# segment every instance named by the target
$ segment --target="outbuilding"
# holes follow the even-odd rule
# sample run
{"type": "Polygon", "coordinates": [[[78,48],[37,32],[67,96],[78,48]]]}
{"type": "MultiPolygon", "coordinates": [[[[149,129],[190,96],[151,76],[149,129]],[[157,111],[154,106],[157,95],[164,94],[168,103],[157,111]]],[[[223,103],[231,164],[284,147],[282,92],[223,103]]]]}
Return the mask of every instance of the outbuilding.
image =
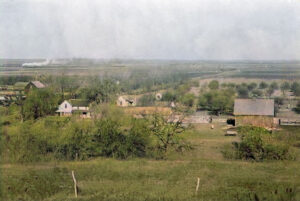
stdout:
{"type": "Polygon", "coordinates": [[[234,106],[235,124],[236,126],[243,125],[250,125],[262,127],[270,128],[274,126],[274,99],[235,99],[234,106]]]}
{"type": "Polygon", "coordinates": [[[30,81],[25,87],[25,92],[28,92],[32,89],[40,89],[45,88],[45,85],[39,81],[30,81]]]}

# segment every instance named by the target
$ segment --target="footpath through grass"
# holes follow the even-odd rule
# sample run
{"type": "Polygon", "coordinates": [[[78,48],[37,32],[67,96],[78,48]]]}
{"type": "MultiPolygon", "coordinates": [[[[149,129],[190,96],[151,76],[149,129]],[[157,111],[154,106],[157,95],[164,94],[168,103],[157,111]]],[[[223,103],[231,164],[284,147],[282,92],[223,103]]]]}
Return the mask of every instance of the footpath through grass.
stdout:
{"type": "Polygon", "coordinates": [[[127,201],[132,200],[184,200],[188,201],[195,200],[256,200],[255,196],[260,200],[264,196],[271,200],[300,200],[300,193],[296,186],[300,186],[300,161],[250,162],[225,160],[222,156],[221,151],[223,146],[237,139],[236,137],[225,137],[220,125],[213,130],[206,126],[200,126],[197,132],[187,134],[186,138],[191,141],[195,148],[191,151],[181,154],[171,154],[168,160],[154,160],[142,159],[120,160],[101,158],[88,161],[72,162],[55,162],[32,164],[1,164],[3,200],[46,200],[50,201],[75,200],[93,200],[97,201],[102,200],[114,201],[121,200],[127,201]],[[75,199],[71,174],[71,170],[74,170],[79,186],[79,197],[75,199]],[[199,192],[195,193],[197,177],[201,178],[199,192]]]}

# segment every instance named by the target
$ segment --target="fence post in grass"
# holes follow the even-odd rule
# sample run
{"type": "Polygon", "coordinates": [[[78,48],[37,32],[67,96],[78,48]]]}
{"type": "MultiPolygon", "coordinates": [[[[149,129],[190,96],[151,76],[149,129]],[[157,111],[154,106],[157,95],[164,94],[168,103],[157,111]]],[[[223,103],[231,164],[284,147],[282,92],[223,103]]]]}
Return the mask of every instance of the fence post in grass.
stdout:
{"type": "Polygon", "coordinates": [[[198,176],[197,181],[196,192],[196,196],[197,194],[199,189],[200,179],[198,176]]]}
{"type": "Polygon", "coordinates": [[[74,173],[73,169],[72,172],[72,176],[74,183],[74,187],[75,195],[76,199],[78,195],[77,193],[78,187],[77,188],[77,183],[74,173]]]}

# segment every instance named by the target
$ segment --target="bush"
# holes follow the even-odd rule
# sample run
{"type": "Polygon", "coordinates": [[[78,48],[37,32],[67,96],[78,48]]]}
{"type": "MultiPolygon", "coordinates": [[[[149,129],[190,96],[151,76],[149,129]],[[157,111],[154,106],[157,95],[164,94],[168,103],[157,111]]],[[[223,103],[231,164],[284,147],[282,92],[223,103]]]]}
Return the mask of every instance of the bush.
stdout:
{"type": "Polygon", "coordinates": [[[54,149],[56,159],[72,160],[76,159],[76,160],[80,159],[81,160],[86,159],[92,156],[93,154],[91,148],[91,142],[92,128],[90,123],[86,122],[80,122],[76,121],[72,120],[74,121],[69,122],[64,131],[61,135],[59,141],[55,150],[54,149]]]}
{"type": "Polygon", "coordinates": [[[151,141],[150,136],[148,125],[146,121],[144,120],[138,120],[134,119],[132,123],[132,127],[129,132],[126,139],[126,147],[127,153],[126,157],[144,157],[146,156],[148,151],[149,151],[151,141]]]}
{"type": "Polygon", "coordinates": [[[180,101],[182,102],[182,104],[188,107],[193,107],[195,101],[195,97],[196,98],[194,94],[188,93],[186,94],[182,97],[180,101]]]}
{"type": "Polygon", "coordinates": [[[215,90],[219,89],[219,82],[217,80],[213,80],[209,82],[211,83],[208,84],[208,86],[211,90],[215,90]]]}
{"type": "Polygon", "coordinates": [[[226,146],[222,152],[225,158],[233,159],[240,159],[260,161],[267,160],[293,160],[294,158],[290,152],[288,145],[281,143],[275,141],[274,137],[271,136],[270,132],[263,128],[256,127],[250,126],[246,126],[238,128],[238,132],[241,139],[241,142],[234,142],[231,147],[226,146]]]}
{"type": "Polygon", "coordinates": [[[164,93],[162,97],[162,101],[173,102],[171,101],[176,101],[178,98],[176,94],[174,93],[176,92],[168,91],[164,93]]]}
{"type": "Polygon", "coordinates": [[[146,156],[146,155],[150,141],[149,130],[147,122],[143,120],[133,120],[132,125],[133,125],[130,129],[127,135],[124,133],[122,133],[119,123],[108,119],[104,119],[97,122],[96,125],[97,129],[95,135],[94,133],[92,141],[93,153],[97,156],[113,157],[118,158],[124,159],[130,157],[142,157],[146,156]]]}

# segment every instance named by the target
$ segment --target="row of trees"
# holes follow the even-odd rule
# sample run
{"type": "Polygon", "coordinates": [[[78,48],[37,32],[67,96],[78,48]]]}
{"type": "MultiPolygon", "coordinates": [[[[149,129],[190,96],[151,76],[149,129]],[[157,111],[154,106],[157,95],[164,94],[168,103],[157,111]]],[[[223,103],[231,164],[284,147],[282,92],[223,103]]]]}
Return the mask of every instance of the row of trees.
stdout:
{"type": "Polygon", "coordinates": [[[170,151],[182,151],[190,148],[189,144],[184,141],[182,137],[186,129],[182,126],[181,122],[170,122],[165,118],[157,114],[146,119],[135,119],[124,114],[121,109],[111,105],[108,104],[104,105],[95,105],[93,109],[98,111],[101,118],[89,119],[85,120],[67,117],[43,116],[33,121],[34,115],[29,119],[22,123],[19,118],[21,109],[17,106],[13,105],[0,111],[2,117],[0,123],[3,128],[1,138],[3,145],[3,155],[8,162],[27,162],[56,159],[59,160],[81,160],[93,157],[103,156],[124,159],[130,157],[142,157],[165,158],[170,151]]]}
{"type": "MultiPolygon", "coordinates": [[[[290,84],[289,82],[284,82],[279,85],[276,81],[269,84],[265,82],[261,82],[258,84],[254,82],[250,83],[243,83],[239,84],[229,83],[222,83],[221,86],[217,80],[213,80],[207,85],[210,91],[202,93],[199,98],[198,105],[199,108],[209,110],[215,114],[222,113],[231,113],[233,108],[233,103],[236,93],[239,98],[258,97],[262,97],[264,96],[271,97],[275,90],[281,90],[284,95],[288,91],[292,91],[295,96],[300,96],[300,85],[297,81],[290,84]]],[[[300,111],[300,102],[297,106],[296,111],[300,111]]]]}

